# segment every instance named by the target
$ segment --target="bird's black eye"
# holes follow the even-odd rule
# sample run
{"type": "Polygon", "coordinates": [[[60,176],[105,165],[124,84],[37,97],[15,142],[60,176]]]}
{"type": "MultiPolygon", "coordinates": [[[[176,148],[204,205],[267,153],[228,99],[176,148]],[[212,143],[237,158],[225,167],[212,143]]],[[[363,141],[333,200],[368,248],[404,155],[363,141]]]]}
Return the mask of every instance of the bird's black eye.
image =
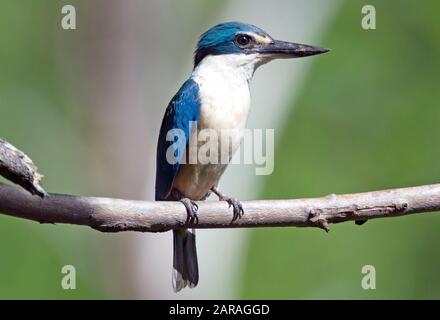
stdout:
{"type": "Polygon", "coordinates": [[[238,35],[235,40],[238,45],[242,47],[249,45],[252,39],[249,35],[238,35]]]}

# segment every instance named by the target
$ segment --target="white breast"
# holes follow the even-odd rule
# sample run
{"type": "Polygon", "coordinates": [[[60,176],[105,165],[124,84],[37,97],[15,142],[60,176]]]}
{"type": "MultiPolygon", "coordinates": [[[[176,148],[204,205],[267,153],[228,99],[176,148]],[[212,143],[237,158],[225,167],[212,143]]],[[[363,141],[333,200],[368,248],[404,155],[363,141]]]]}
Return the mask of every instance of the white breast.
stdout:
{"type": "MultiPolygon", "coordinates": [[[[220,132],[223,129],[228,129],[239,130],[245,128],[250,106],[250,100],[249,81],[253,73],[253,66],[251,62],[255,59],[249,55],[222,55],[218,56],[207,56],[194,71],[192,77],[199,86],[199,94],[201,105],[200,124],[199,122],[200,129],[213,129],[220,132]]],[[[237,148],[240,142],[238,134],[237,139],[233,141],[233,152],[237,148]]]]}

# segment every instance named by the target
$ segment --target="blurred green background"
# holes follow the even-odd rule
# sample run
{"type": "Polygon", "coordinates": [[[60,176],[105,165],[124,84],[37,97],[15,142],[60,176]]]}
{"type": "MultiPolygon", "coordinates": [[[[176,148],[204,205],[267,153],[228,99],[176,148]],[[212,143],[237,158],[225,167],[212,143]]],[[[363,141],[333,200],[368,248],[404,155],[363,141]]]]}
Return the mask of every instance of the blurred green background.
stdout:
{"type": "MultiPolygon", "coordinates": [[[[440,75],[440,65],[437,58],[440,53],[440,26],[435,14],[440,8],[440,3],[433,1],[369,1],[377,10],[377,30],[365,32],[360,26],[358,12],[364,1],[346,1],[321,41],[332,48],[331,57],[314,62],[304,87],[295,103],[297,108],[287,116],[284,133],[276,149],[274,173],[268,180],[261,198],[278,198],[309,197],[334,193],[346,193],[420,184],[438,183],[440,176],[438,165],[440,138],[440,93],[437,89],[440,75]]],[[[440,245],[440,235],[437,231],[440,219],[435,213],[401,218],[370,221],[360,227],[350,223],[331,226],[329,235],[319,230],[264,229],[253,231],[248,257],[242,297],[251,298],[440,298],[440,257],[438,249],[440,245]],[[375,265],[377,274],[377,290],[363,290],[360,284],[362,265],[375,265]]]]}
{"type": "MultiPolygon", "coordinates": [[[[167,102],[191,70],[191,53],[198,35],[211,25],[226,19],[233,1],[106,1],[54,1],[10,0],[0,3],[0,134],[32,157],[45,177],[43,186],[50,192],[123,197],[134,199],[150,199],[153,187],[154,153],[158,125],[167,102]],[[63,31],[60,26],[62,4],[76,4],[78,31],[63,31]]],[[[369,1],[377,10],[377,30],[365,32],[360,25],[363,1],[335,1],[332,16],[316,37],[322,45],[333,49],[325,58],[313,59],[297,93],[285,96],[290,103],[276,128],[277,138],[274,174],[259,179],[262,191],[257,197],[263,199],[310,197],[334,193],[348,193],[439,182],[440,132],[440,92],[438,88],[440,73],[440,27],[437,16],[440,9],[439,1],[369,1]]],[[[249,231],[244,239],[242,259],[234,277],[234,286],[225,289],[223,297],[260,299],[415,298],[440,298],[440,236],[437,230],[440,219],[435,213],[400,218],[370,221],[361,227],[348,223],[332,226],[329,234],[314,229],[268,228],[249,231]],[[377,290],[363,290],[361,268],[366,264],[376,266],[377,290]]],[[[106,235],[81,227],[44,225],[0,215],[0,299],[65,298],[172,298],[171,289],[154,287],[155,272],[142,281],[135,267],[140,254],[139,242],[151,240],[144,235],[106,235]],[[75,265],[77,272],[77,290],[61,289],[61,267],[67,264],[75,265]]],[[[254,1],[252,9],[262,16],[269,15],[276,21],[278,5],[287,1],[275,1],[272,11],[259,10],[259,1],[254,1]]],[[[292,1],[292,10],[309,5],[307,1],[292,1]]],[[[155,268],[155,260],[149,260],[145,272],[155,268]]],[[[324,10],[318,1],[312,1],[315,11],[324,10]]],[[[204,298],[217,297],[206,289],[204,298]]],[[[301,23],[293,20],[291,26],[301,29],[301,23]]],[[[267,79],[269,85],[275,86],[277,79],[267,79]]],[[[240,10],[232,18],[240,19],[240,10]]]]}

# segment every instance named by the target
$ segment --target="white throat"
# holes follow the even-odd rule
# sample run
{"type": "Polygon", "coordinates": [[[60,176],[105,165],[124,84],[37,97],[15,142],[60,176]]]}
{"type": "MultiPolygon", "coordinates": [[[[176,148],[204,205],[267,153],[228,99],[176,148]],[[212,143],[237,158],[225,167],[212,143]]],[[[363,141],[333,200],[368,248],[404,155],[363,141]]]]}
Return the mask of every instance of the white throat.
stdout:
{"type": "Polygon", "coordinates": [[[258,59],[255,55],[235,54],[227,55],[213,55],[205,57],[193,71],[191,78],[199,85],[199,97],[201,105],[200,128],[208,128],[217,130],[224,129],[241,129],[245,127],[246,121],[250,106],[250,98],[249,83],[258,64],[258,59]]]}
{"type": "Polygon", "coordinates": [[[226,78],[235,78],[235,81],[244,81],[248,82],[251,80],[256,68],[267,61],[257,54],[226,54],[222,55],[209,55],[204,58],[193,71],[193,77],[203,77],[209,74],[213,74],[213,73],[226,78]]]}

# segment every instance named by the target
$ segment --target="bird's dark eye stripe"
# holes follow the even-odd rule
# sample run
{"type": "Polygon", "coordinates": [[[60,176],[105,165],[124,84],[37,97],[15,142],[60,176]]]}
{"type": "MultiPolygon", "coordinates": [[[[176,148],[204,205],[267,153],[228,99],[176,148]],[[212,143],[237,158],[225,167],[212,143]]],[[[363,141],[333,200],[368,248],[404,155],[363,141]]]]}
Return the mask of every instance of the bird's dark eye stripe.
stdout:
{"type": "Polygon", "coordinates": [[[251,42],[252,38],[248,35],[238,35],[236,38],[236,43],[241,46],[245,46],[249,44],[251,42]]]}

